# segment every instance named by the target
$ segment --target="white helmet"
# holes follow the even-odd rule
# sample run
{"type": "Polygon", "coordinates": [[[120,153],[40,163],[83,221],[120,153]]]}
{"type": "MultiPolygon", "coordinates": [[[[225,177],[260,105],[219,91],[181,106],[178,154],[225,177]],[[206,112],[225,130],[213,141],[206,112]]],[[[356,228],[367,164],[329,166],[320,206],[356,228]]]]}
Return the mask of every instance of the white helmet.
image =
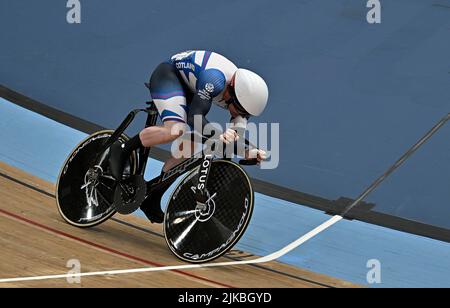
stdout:
{"type": "Polygon", "coordinates": [[[240,68],[236,71],[235,75],[234,84],[234,89],[236,97],[240,105],[251,115],[255,116],[259,116],[264,110],[267,104],[268,98],[268,88],[266,83],[260,76],[253,72],[245,69],[240,68]]]}

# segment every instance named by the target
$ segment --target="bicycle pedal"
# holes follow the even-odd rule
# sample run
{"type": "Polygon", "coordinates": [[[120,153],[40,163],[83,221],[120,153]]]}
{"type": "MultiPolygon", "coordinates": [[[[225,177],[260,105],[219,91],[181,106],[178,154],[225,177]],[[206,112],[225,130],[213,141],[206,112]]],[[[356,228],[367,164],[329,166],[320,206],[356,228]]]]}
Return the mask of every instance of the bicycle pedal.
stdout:
{"type": "Polygon", "coordinates": [[[142,175],[134,175],[129,177],[124,180],[117,183],[114,194],[114,202],[115,208],[118,213],[126,215],[132,213],[137,210],[145,199],[146,195],[146,183],[142,175]]]}

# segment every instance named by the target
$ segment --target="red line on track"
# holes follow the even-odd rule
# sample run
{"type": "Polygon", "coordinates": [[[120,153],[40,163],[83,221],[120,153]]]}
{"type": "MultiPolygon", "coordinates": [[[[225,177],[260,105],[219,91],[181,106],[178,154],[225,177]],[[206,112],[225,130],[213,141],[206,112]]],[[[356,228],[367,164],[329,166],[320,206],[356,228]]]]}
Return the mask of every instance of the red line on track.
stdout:
{"type": "MultiPolygon", "coordinates": [[[[0,208],[0,213],[9,216],[26,223],[48,231],[53,233],[85,244],[111,253],[125,257],[132,260],[157,267],[161,267],[165,265],[137,257],[114,249],[92,242],[75,236],[39,223],[29,219],[4,210],[0,208]]],[[[195,275],[179,270],[169,270],[177,273],[193,278],[224,287],[229,288],[233,288],[235,287],[222,283],[218,282],[202,277],[195,275]]]]}

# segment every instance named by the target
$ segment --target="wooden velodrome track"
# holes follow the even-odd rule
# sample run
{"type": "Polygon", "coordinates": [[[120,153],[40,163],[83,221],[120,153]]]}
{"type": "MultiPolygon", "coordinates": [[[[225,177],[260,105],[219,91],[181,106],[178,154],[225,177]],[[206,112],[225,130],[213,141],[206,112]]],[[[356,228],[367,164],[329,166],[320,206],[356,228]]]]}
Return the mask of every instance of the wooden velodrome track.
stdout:
{"type": "MultiPolygon", "coordinates": [[[[68,273],[67,260],[78,259],[81,264],[81,271],[85,272],[150,267],[182,264],[167,248],[160,225],[154,225],[139,217],[118,215],[101,225],[90,229],[79,229],[66,224],[57,212],[54,195],[54,185],[0,162],[0,194],[1,198],[0,213],[0,279],[9,278],[62,274],[68,273]]],[[[80,284],[70,284],[64,279],[58,279],[5,283],[0,283],[0,287],[183,287],[238,287],[355,287],[347,282],[276,262],[260,264],[198,269],[83,277],[80,284]]],[[[255,257],[246,253],[233,250],[220,261],[242,260],[255,257]]]]}

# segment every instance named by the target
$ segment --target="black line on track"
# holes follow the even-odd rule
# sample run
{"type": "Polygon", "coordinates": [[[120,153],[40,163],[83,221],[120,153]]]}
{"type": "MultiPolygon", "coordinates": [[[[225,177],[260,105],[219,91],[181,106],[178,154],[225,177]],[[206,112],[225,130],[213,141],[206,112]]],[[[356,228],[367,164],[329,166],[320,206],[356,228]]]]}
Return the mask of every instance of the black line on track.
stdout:
{"type": "MultiPolygon", "coordinates": [[[[305,282],[328,288],[336,288],[335,286],[329,285],[304,278],[300,277],[284,272],[283,272],[255,264],[247,264],[253,267],[274,273],[291,278],[305,282]]],[[[17,179],[6,174],[0,171],[0,176],[18,184],[52,198],[55,199],[56,195],[50,193],[44,190],[17,179]]],[[[129,223],[113,217],[112,220],[118,223],[135,229],[161,238],[165,238],[161,234],[139,226],[129,223]]],[[[228,256],[223,257],[234,261],[240,261],[240,258],[235,258],[228,256]]]]}
{"type": "Polygon", "coordinates": [[[9,180],[26,187],[33,190],[50,197],[55,198],[57,197],[53,194],[49,193],[46,191],[37,187],[24,182],[17,179],[1,172],[0,171],[0,176],[1,176],[9,180]]]}

